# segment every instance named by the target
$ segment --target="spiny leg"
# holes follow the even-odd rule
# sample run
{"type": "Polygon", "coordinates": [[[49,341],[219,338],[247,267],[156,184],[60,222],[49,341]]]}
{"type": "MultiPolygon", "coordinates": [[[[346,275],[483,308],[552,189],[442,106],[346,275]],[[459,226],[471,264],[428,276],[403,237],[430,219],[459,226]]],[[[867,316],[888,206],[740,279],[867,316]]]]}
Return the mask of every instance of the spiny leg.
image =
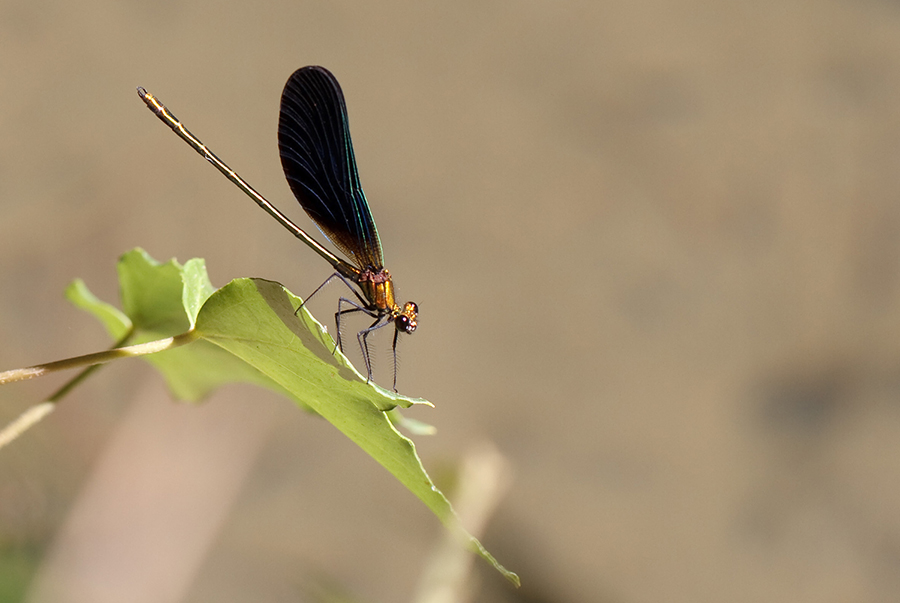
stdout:
{"type": "Polygon", "coordinates": [[[297,315],[304,306],[309,301],[323,288],[336,278],[343,282],[354,295],[359,302],[343,297],[339,297],[338,310],[335,314],[335,321],[337,332],[335,339],[336,346],[332,351],[333,355],[339,348],[343,351],[341,339],[341,324],[340,317],[342,314],[359,311],[363,312],[372,317],[378,316],[366,307],[367,303],[346,277],[336,271],[321,284],[308,296],[304,299],[293,314],[297,315]],[[346,310],[341,309],[342,302],[352,306],[352,309],[346,310]]]}
{"type": "Polygon", "coordinates": [[[397,378],[397,353],[396,349],[398,340],[399,330],[395,329],[393,337],[392,347],[393,359],[393,391],[397,393],[397,386],[396,388],[397,378]]]}
{"type": "Polygon", "coordinates": [[[341,316],[354,312],[362,312],[371,317],[379,317],[378,314],[367,308],[358,304],[352,300],[342,297],[340,297],[338,305],[338,310],[335,314],[335,322],[337,331],[336,338],[336,345],[335,350],[339,349],[343,352],[342,343],[341,316]],[[343,303],[347,303],[352,308],[344,310],[340,308],[343,303]]]}
{"type": "Polygon", "coordinates": [[[386,314],[378,317],[376,321],[371,324],[368,328],[364,329],[357,334],[358,341],[362,352],[368,373],[367,382],[372,381],[372,366],[367,343],[367,338],[370,333],[392,323],[390,315],[386,314]]]}
{"type": "Polygon", "coordinates": [[[359,301],[359,302],[365,306],[366,302],[360,295],[358,292],[342,274],[335,272],[330,276],[321,284],[308,296],[305,298],[294,313],[296,315],[298,314],[301,308],[303,308],[308,301],[335,278],[340,279],[355,296],[359,301]]]}

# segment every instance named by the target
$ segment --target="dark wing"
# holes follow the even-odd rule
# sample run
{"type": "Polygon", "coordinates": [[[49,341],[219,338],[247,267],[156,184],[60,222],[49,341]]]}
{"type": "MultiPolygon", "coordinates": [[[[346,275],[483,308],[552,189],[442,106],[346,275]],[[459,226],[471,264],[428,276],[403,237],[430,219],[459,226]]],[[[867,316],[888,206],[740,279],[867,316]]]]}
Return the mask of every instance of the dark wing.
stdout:
{"type": "Polygon", "coordinates": [[[292,191],[306,212],[333,244],[343,252],[360,269],[383,269],[383,258],[379,236],[358,176],[343,93],[335,77],[325,68],[310,65],[294,72],[286,83],[282,96],[278,134],[280,155],[285,174],[292,191]]]}

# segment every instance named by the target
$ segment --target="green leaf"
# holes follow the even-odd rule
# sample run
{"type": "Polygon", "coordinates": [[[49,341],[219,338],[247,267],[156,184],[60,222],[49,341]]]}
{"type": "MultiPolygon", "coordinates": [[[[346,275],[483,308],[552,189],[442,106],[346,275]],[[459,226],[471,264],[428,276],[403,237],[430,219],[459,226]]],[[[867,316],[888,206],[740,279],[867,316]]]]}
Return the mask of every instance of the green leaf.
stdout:
{"type": "Polygon", "coordinates": [[[138,340],[147,341],[176,335],[191,329],[191,318],[184,308],[184,292],[183,267],[173,259],[164,264],[154,261],[143,249],[135,249],[123,255],[117,266],[120,284],[120,294],[123,310],[130,318],[140,335],[138,340]]]}
{"type": "MultiPolygon", "coordinates": [[[[173,260],[165,264],[158,263],[139,248],[124,255],[118,264],[123,309],[135,328],[138,341],[171,337],[192,329],[194,342],[147,357],[162,373],[175,397],[195,401],[224,383],[251,382],[284,394],[302,407],[320,414],[382,465],[424,503],[449,528],[460,534],[466,544],[517,585],[519,577],[500,566],[475,538],[461,530],[449,502],[433,484],[417,456],[413,442],[397,431],[392,421],[404,422],[392,408],[431,403],[392,392],[366,380],[338,349],[324,328],[304,308],[297,312],[302,301],[275,282],[259,279],[238,279],[213,292],[202,260],[191,260],[183,267],[173,260]]],[[[98,301],[89,306],[115,337],[109,308],[98,301]]]]}
{"type": "Polygon", "coordinates": [[[188,261],[185,265],[182,272],[182,279],[184,286],[182,299],[184,308],[192,328],[195,326],[197,316],[205,301],[214,293],[215,289],[209,280],[204,259],[195,258],[188,261]]]}
{"type": "Polygon", "coordinates": [[[132,323],[128,316],[112,305],[98,299],[87,287],[83,280],[77,278],[66,288],[65,293],[66,298],[77,307],[91,313],[102,322],[114,340],[118,341],[124,338],[132,329],[132,323]]]}
{"type": "MultiPolygon", "coordinates": [[[[173,259],[165,263],[157,262],[140,248],[128,252],[121,257],[117,266],[120,282],[120,294],[124,311],[135,326],[134,343],[142,343],[180,334],[191,329],[202,305],[215,290],[209,280],[203,259],[191,259],[183,266],[173,259]]],[[[283,390],[252,367],[208,342],[197,341],[189,345],[148,356],[147,360],[160,371],[174,397],[181,400],[199,401],[221,385],[240,382],[259,385],[283,394],[283,390]]]]}
{"type": "Polygon", "coordinates": [[[417,456],[413,442],[396,430],[387,411],[398,405],[431,404],[423,400],[408,398],[370,383],[338,352],[333,354],[334,342],[305,310],[295,315],[301,301],[277,283],[261,279],[236,279],[213,294],[201,310],[195,328],[201,338],[220,346],[254,367],[280,385],[297,401],[313,410],[331,423],[390,472],[426,505],[449,528],[459,532],[469,545],[509,579],[518,585],[518,577],[501,566],[475,538],[461,530],[448,500],[434,485],[417,456]]]}

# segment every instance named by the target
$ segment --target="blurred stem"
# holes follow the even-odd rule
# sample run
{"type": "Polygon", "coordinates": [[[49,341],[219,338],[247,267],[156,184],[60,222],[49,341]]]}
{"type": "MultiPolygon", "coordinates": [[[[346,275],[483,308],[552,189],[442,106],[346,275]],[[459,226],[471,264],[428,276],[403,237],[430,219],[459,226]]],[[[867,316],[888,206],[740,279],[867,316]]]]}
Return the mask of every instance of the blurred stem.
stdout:
{"type": "MultiPolygon", "coordinates": [[[[512,483],[511,469],[508,461],[491,443],[485,442],[468,450],[461,463],[453,502],[460,524],[465,526],[476,539],[482,536],[492,515],[512,483]]],[[[466,603],[472,599],[474,588],[472,581],[472,557],[464,545],[458,530],[446,530],[437,544],[423,570],[414,600],[415,603],[466,603]]]]}

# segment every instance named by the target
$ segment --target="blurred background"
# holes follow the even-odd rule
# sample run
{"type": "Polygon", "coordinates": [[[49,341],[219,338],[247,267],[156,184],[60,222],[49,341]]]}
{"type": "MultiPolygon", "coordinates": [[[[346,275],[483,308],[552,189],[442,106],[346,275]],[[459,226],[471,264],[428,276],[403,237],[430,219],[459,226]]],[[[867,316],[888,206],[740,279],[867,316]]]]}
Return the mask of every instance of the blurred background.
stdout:
{"type": "MultiPolygon", "coordinates": [[[[0,370],[97,351],[111,343],[96,321],[63,301],[64,286],[79,276],[103,299],[117,300],[116,259],[137,245],[158,259],[204,257],[216,287],[240,276],[268,277],[305,296],[330,274],[328,266],[274,222],[153,117],[134,92],[139,84],[155,94],[220,156],[301,225],[309,226],[282,176],[275,140],[280,92],[292,70],[313,63],[331,68],[344,88],[362,178],[401,298],[420,304],[419,330],[401,342],[399,391],[436,404],[406,413],[438,427],[436,436],[415,438],[425,465],[438,481],[471,451],[490,446],[504,456],[510,486],[483,534],[483,543],[524,582],[517,592],[479,560],[468,583],[473,600],[542,602],[897,601],[900,585],[900,4],[885,1],[785,0],[746,3],[643,1],[443,2],[149,2],[0,0],[0,370]]],[[[140,359],[107,366],[65,399],[57,412],[0,453],[0,601],[412,601],[442,529],[422,504],[332,427],[268,392],[242,385],[224,388],[199,408],[172,401],[158,375],[140,359]]],[[[68,374],[0,389],[2,423],[49,395],[68,374]]],[[[334,288],[314,300],[313,313],[330,325],[338,293],[334,288]]],[[[389,385],[390,337],[375,343],[380,382],[389,385]]]]}

